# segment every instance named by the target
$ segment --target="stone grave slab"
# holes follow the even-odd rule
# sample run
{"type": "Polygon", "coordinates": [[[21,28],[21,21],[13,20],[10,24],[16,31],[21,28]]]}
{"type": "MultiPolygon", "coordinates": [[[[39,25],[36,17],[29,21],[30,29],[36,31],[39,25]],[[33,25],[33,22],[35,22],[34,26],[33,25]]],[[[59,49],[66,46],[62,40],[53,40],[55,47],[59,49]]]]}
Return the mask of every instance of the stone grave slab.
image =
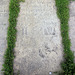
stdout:
{"type": "Polygon", "coordinates": [[[58,18],[56,13],[55,0],[25,0],[25,2],[20,4],[20,11],[18,19],[17,28],[16,26],[17,32],[17,37],[16,46],[14,50],[15,50],[14,68],[15,75],[16,75],[19,70],[20,74],[21,75],[49,75],[50,72],[54,73],[53,72],[61,70],[60,64],[63,59],[63,51],[61,41],[60,26],[60,22],[58,18]]]}

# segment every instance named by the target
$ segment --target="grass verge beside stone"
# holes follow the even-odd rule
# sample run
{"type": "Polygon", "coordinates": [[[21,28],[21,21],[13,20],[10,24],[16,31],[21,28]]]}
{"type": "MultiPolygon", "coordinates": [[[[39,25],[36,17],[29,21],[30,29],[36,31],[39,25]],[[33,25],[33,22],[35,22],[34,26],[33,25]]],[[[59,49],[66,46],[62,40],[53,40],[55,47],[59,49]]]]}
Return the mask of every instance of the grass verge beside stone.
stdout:
{"type": "Polygon", "coordinates": [[[71,43],[69,37],[69,27],[68,23],[69,19],[69,0],[55,0],[56,2],[57,10],[57,14],[60,20],[61,24],[61,30],[62,42],[64,50],[64,62],[61,64],[63,71],[62,75],[74,75],[75,73],[75,68],[74,59],[74,55],[71,50],[70,47],[71,47],[71,43]]]}
{"type": "Polygon", "coordinates": [[[17,23],[17,19],[20,9],[19,5],[20,6],[19,2],[20,4],[20,0],[10,0],[9,9],[9,25],[7,35],[7,48],[4,56],[4,60],[3,69],[2,70],[4,75],[13,75],[13,66],[14,54],[14,50],[16,39],[16,33],[17,31],[15,27],[16,27],[17,23]]]}

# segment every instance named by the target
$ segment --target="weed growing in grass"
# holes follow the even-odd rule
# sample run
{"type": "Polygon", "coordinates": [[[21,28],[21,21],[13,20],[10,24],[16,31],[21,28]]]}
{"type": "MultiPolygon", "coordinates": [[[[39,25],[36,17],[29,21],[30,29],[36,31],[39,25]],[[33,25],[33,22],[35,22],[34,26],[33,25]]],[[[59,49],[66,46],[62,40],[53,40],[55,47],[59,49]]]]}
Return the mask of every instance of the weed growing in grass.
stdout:
{"type": "MultiPolygon", "coordinates": [[[[19,14],[20,8],[19,6],[21,5],[19,4],[21,0],[20,1],[18,0],[10,0],[9,9],[9,25],[7,35],[7,47],[4,57],[4,62],[2,72],[3,70],[4,75],[13,75],[13,66],[14,54],[14,50],[16,39],[16,33],[17,31],[15,27],[16,27],[18,14],[19,14]]],[[[22,1],[23,1],[24,0],[22,0],[22,1]]]]}
{"type": "Polygon", "coordinates": [[[57,10],[57,14],[60,19],[61,25],[61,31],[62,41],[64,49],[64,61],[61,65],[63,70],[63,75],[74,75],[75,71],[74,72],[75,68],[74,59],[74,55],[71,50],[70,48],[71,44],[69,37],[69,28],[68,24],[69,16],[69,6],[68,8],[69,4],[69,0],[55,0],[56,2],[57,10]]]}

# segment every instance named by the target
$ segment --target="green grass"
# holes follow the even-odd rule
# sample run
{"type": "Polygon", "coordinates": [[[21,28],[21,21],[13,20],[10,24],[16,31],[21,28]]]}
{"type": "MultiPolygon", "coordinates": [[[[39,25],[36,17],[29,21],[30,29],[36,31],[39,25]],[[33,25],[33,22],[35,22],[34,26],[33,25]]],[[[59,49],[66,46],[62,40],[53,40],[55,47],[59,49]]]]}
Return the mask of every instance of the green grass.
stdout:
{"type": "MultiPolygon", "coordinates": [[[[13,75],[13,66],[14,54],[14,50],[16,39],[16,33],[17,31],[15,27],[16,27],[17,23],[17,19],[20,9],[19,5],[20,6],[19,2],[20,4],[20,1],[18,0],[10,0],[9,9],[9,25],[7,35],[7,48],[4,56],[4,60],[3,69],[2,70],[4,75],[13,75]]],[[[21,0],[21,1],[22,1],[23,0],[21,0]]]]}
{"type": "Polygon", "coordinates": [[[75,68],[74,59],[74,55],[71,50],[70,47],[71,47],[71,43],[69,37],[69,27],[68,23],[69,19],[69,0],[55,0],[56,2],[57,10],[57,14],[60,20],[61,24],[61,30],[62,42],[64,50],[64,61],[61,65],[63,70],[63,75],[74,75],[75,71],[74,72],[75,68]]]}

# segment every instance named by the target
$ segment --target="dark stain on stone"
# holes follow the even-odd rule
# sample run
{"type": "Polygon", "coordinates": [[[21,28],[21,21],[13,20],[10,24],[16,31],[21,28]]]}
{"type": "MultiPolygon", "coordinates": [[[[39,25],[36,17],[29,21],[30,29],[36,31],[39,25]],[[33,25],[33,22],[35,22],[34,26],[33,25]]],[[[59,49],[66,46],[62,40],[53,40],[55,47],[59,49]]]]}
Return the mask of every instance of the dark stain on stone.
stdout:
{"type": "Polygon", "coordinates": [[[52,51],[55,52],[54,48],[52,51]]]}
{"type": "Polygon", "coordinates": [[[46,44],[45,47],[46,49],[50,49],[46,44]]]}
{"type": "Polygon", "coordinates": [[[52,34],[55,35],[55,33],[52,34]]]}
{"type": "Polygon", "coordinates": [[[50,48],[46,45],[45,46],[45,50],[49,52],[51,52],[50,48]]]}
{"type": "Polygon", "coordinates": [[[56,53],[58,55],[57,51],[53,49],[52,51],[56,53]]]}
{"type": "Polygon", "coordinates": [[[43,59],[45,56],[45,54],[44,56],[42,52],[39,48],[39,57],[40,55],[43,59]]]}

